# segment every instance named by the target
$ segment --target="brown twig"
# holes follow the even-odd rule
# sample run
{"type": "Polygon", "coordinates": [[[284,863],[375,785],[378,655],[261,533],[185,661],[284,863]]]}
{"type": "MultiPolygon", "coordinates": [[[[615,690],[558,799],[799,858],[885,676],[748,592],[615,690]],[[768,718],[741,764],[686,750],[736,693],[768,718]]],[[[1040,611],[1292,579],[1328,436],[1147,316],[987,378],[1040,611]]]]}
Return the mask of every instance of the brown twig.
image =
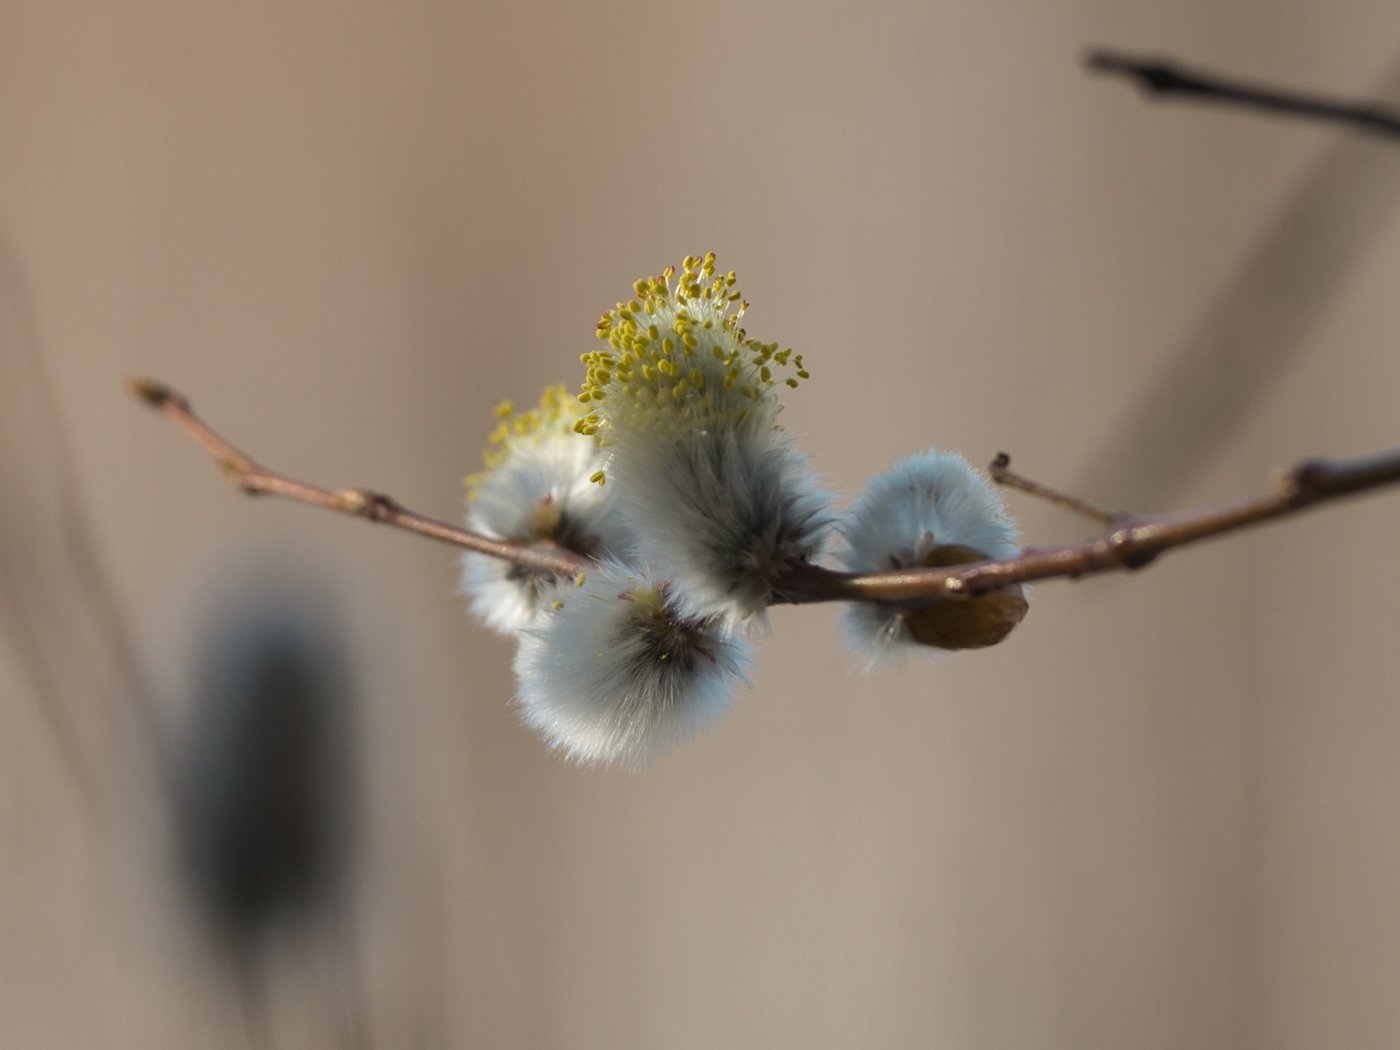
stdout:
{"type": "Polygon", "coordinates": [[[1023,476],[1010,469],[1011,456],[1005,452],[999,452],[990,465],[988,473],[994,482],[1035,496],[1089,518],[1107,527],[1127,517],[1124,513],[1112,510],[1088,500],[1065,493],[1023,476]]]}
{"type": "Polygon", "coordinates": [[[1015,558],[944,568],[920,569],[857,575],[804,567],[795,574],[782,600],[798,603],[832,600],[902,601],[935,597],[971,597],[1021,583],[1053,578],[1074,578],[1102,572],[1143,568],[1165,551],[1290,515],[1324,502],[1400,482],[1400,452],[1399,448],[1371,456],[1342,460],[1310,460],[1282,474],[1273,491],[1223,506],[1166,515],[1119,518],[1106,533],[1075,544],[1045,548],[1029,548],[1015,558]]]}
{"type": "MultiPolygon", "coordinates": [[[[1165,551],[1290,515],[1327,501],[1400,482],[1399,448],[1368,457],[1307,461],[1282,474],[1273,491],[1224,506],[1157,516],[1115,516],[1107,532],[1076,544],[1028,549],[1015,558],[953,566],[862,574],[839,572],[808,564],[795,565],[783,579],[773,603],[802,604],[830,601],[905,601],[940,598],[967,598],[1031,581],[1142,568],[1165,551]]],[[[211,453],[232,481],[245,492],[275,494],[401,528],[449,544],[501,558],[538,570],[574,575],[591,567],[592,561],[550,544],[521,544],[491,539],[410,511],[388,496],[359,489],[332,491],[292,480],[258,465],[200,421],[182,396],[158,383],[138,378],[130,383],[132,391],[175,421],[189,436],[211,453]]]]}
{"type": "Polygon", "coordinates": [[[262,467],[211,429],[194,413],[185,397],[156,381],[134,377],[128,384],[133,393],[172,419],[186,434],[210,453],[231,483],[250,495],[273,494],[392,526],[459,547],[514,562],[528,568],[572,576],[590,567],[593,562],[563,548],[547,543],[523,544],[489,538],[410,510],[388,495],[357,488],[330,490],[294,480],[262,467]]]}

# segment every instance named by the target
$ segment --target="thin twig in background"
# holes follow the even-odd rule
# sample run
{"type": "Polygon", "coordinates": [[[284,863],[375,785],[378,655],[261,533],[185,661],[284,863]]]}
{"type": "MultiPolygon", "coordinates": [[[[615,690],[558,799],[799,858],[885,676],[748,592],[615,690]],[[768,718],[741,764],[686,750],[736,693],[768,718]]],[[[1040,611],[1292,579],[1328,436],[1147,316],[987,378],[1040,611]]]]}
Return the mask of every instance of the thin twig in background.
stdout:
{"type": "MultiPolygon", "coordinates": [[[[1111,436],[1100,443],[1074,477],[1076,490],[1112,494],[1120,504],[1163,506],[1178,504],[1185,488],[1251,418],[1250,407],[1260,402],[1309,348],[1312,337],[1400,211],[1400,153],[1361,135],[1326,136],[1324,146],[1267,218],[1188,330],[1170,346],[1150,340],[1143,351],[1157,358],[1111,436]]],[[[1400,60],[1393,59],[1365,90],[1370,99],[1400,99],[1400,60]]],[[[1155,133],[1144,129],[1143,146],[1155,133]]]]}
{"type": "Polygon", "coordinates": [[[1086,65],[1090,70],[1133,78],[1145,92],[1152,96],[1188,98],[1259,109],[1287,115],[1347,125],[1376,134],[1400,138],[1400,111],[1376,103],[1344,100],[1232,80],[1215,74],[1187,69],[1170,59],[1133,56],[1106,49],[1095,49],[1085,58],[1086,65]]]}
{"type": "Polygon", "coordinates": [[[1062,492],[1023,476],[1009,469],[1011,460],[1008,453],[1000,452],[989,465],[988,472],[993,481],[1010,488],[1014,488],[1052,503],[1095,521],[1106,527],[1129,517],[1122,512],[1109,509],[1091,501],[1062,492]]]}
{"type": "MultiPolygon", "coordinates": [[[[1253,526],[1337,499],[1400,482],[1400,447],[1371,456],[1340,460],[1309,460],[1283,473],[1273,491],[1219,507],[1152,516],[1114,516],[1107,532],[1076,544],[1045,548],[1029,548],[1015,558],[954,566],[863,574],[843,573],[808,564],[793,566],[772,599],[777,604],[804,604],[829,601],[912,601],[937,598],[967,598],[1027,582],[1141,568],[1167,550],[1253,526]]],[[[359,489],[331,490],[292,480],[260,466],[204,424],[182,396],[157,382],[138,378],[129,384],[133,392],[174,420],[194,440],[212,454],[231,481],[245,492],[274,494],[397,527],[462,548],[509,560],[528,568],[571,575],[590,569],[592,561],[550,544],[522,544],[488,538],[411,511],[388,496],[359,489]]]]}

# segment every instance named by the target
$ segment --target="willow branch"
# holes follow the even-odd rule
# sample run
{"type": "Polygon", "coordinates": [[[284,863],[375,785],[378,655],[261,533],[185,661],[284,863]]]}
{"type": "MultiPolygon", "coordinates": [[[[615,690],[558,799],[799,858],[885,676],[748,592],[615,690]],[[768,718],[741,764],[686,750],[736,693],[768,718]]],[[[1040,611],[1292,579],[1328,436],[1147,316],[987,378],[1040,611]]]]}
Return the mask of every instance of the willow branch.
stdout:
{"type": "Polygon", "coordinates": [[[260,465],[215,432],[195,414],[185,397],[160,383],[138,377],[129,382],[130,391],[174,421],[193,440],[211,454],[229,481],[249,495],[267,494],[281,496],[334,511],[397,527],[444,543],[511,561],[526,568],[572,576],[592,566],[591,560],[549,543],[521,544],[483,536],[408,509],[388,495],[360,488],[332,490],[294,480],[260,465]]]}
{"type": "Polygon", "coordinates": [[[1241,106],[1287,115],[1347,125],[1381,135],[1400,137],[1400,111],[1374,103],[1343,100],[1233,80],[1214,74],[1187,69],[1168,59],[1137,57],[1107,50],[1095,50],[1086,59],[1087,68],[1095,71],[1123,76],[1136,81],[1145,92],[1154,96],[1169,96],[1241,106]]]}
{"type": "Polygon", "coordinates": [[[1223,506],[1156,516],[1128,516],[1117,518],[1105,533],[1073,545],[1027,549],[1017,557],[951,567],[865,574],[837,573],[812,567],[800,567],[785,584],[782,600],[797,603],[832,600],[903,601],[941,597],[971,597],[1018,584],[1054,578],[1075,578],[1098,573],[1142,568],[1166,551],[1298,513],[1326,502],[1400,482],[1400,452],[1399,448],[1371,456],[1340,460],[1309,460],[1281,474],[1272,491],[1223,506]]]}
{"type": "MultiPolygon", "coordinates": [[[[840,572],[805,563],[793,566],[780,582],[773,599],[776,604],[803,604],[831,601],[902,601],[971,597],[1028,582],[1142,568],[1166,551],[1298,513],[1326,502],[1400,482],[1399,448],[1372,456],[1339,460],[1308,460],[1283,473],[1270,492],[1219,507],[1155,516],[1115,515],[1105,533],[1071,545],[1027,549],[1017,557],[945,567],[858,574],[840,572]]],[[[140,379],[130,382],[132,391],[171,419],[214,458],[230,481],[245,493],[277,495],[410,531],[454,546],[501,558],[532,569],[572,576],[591,568],[591,560],[548,543],[523,544],[493,539],[411,511],[388,496],[362,489],[330,490],[291,479],[257,464],[197,417],[184,397],[157,382],[140,379]]],[[[1007,466],[997,457],[1003,475],[1007,466]]]]}

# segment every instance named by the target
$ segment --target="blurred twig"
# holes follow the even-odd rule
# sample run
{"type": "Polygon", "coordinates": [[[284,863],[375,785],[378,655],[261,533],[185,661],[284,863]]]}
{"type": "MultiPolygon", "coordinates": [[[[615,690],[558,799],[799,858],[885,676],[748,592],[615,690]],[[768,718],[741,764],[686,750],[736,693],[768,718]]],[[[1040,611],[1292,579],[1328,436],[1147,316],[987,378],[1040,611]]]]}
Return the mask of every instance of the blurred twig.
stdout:
{"type": "Polygon", "coordinates": [[[1216,74],[1188,69],[1169,59],[1133,56],[1106,49],[1096,49],[1086,57],[1086,66],[1091,70],[1134,79],[1146,93],[1155,96],[1171,96],[1261,109],[1282,114],[1347,125],[1377,134],[1400,137],[1400,111],[1375,103],[1333,99],[1319,95],[1237,81],[1216,74]]]}
{"type": "MultiPolygon", "coordinates": [[[[1076,475],[1080,490],[1115,493],[1117,499],[1134,505],[1169,506],[1203,465],[1210,463],[1289,367],[1309,346],[1308,339],[1400,207],[1400,153],[1359,136],[1336,136],[1272,213],[1220,286],[1211,304],[1146,380],[1115,433],[1098,445],[1090,461],[1076,475]]],[[[1131,77],[1133,68],[1159,69],[1161,64],[1104,52],[1096,67],[1131,77]]],[[[1400,97],[1400,62],[1392,62],[1368,93],[1377,99],[1400,97]]]]}
{"type": "Polygon", "coordinates": [[[85,819],[97,819],[104,805],[106,753],[113,738],[125,739],[128,727],[138,731],[141,745],[151,747],[158,777],[167,770],[161,728],[122,609],[102,563],[55,380],[49,366],[24,269],[0,229],[0,451],[0,536],[0,647],[13,656],[13,667],[28,680],[15,699],[32,701],[76,787],[85,819]]]}
{"type": "MultiPolygon", "coordinates": [[[[1306,461],[1283,473],[1273,491],[1220,507],[1153,516],[1116,516],[1106,532],[1077,544],[1029,550],[1014,558],[953,566],[864,574],[843,573],[804,563],[791,566],[772,602],[780,604],[803,604],[828,601],[896,601],[970,597],[1035,580],[1077,577],[1109,571],[1141,568],[1169,549],[1249,527],[1333,500],[1400,482],[1399,448],[1368,457],[1306,461]]],[[[487,538],[410,511],[387,496],[356,489],[333,491],[293,481],[255,464],[201,421],[182,396],[156,382],[134,379],[131,390],[170,417],[214,456],[235,484],[248,493],[272,493],[398,527],[463,548],[499,557],[530,568],[570,575],[586,569],[593,563],[575,554],[540,544],[525,545],[487,538]]]]}

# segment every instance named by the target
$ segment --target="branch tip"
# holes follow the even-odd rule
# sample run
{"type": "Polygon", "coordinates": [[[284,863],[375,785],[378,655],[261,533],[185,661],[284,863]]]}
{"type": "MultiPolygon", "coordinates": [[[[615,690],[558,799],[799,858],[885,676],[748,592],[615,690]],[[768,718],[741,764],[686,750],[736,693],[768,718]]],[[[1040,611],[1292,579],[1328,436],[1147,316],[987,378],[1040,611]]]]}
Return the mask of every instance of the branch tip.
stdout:
{"type": "Polygon", "coordinates": [[[1112,72],[1123,71],[1127,66],[1125,59],[1120,55],[1101,47],[1097,47],[1088,51],[1084,56],[1083,63],[1086,69],[1099,72],[1112,72]]]}
{"type": "Polygon", "coordinates": [[[1009,453],[1003,451],[998,453],[989,466],[989,475],[995,483],[1019,490],[1065,508],[1099,522],[1107,527],[1125,516],[1119,512],[1102,506],[1091,501],[1062,492],[1014,472],[1010,468],[1011,458],[1009,453]]]}
{"type": "Polygon", "coordinates": [[[132,376],[127,381],[128,391],[156,409],[172,402],[182,406],[186,405],[185,399],[173,389],[158,381],[140,376],[132,376]]]}

